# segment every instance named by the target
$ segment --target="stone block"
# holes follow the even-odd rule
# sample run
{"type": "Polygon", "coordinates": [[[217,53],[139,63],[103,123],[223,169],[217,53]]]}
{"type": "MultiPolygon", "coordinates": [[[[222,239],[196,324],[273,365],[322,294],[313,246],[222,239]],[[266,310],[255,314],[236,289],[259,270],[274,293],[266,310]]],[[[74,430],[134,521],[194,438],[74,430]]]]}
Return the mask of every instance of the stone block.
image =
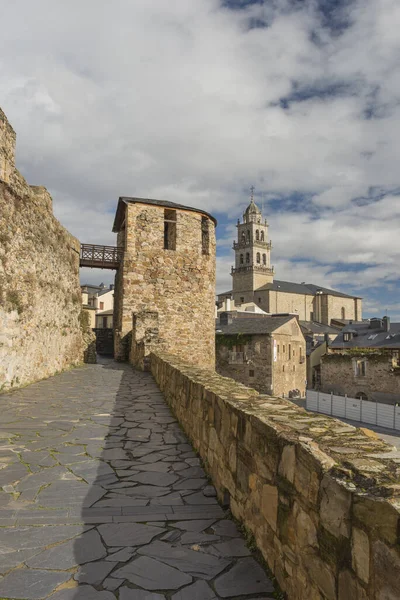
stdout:
{"type": "Polygon", "coordinates": [[[372,562],[374,574],[375,596],[376,600],[398,600],[400,597],[400,554],[398,550],[389,547],[379,540],[372,544],[372,562]]]}
{"type": "Polygon", "coordinates": [[[368,596],[366,591],[360,584],[355,576],[348,570],[344,570],[339,574],[338,585],[338,600],[368,600],[368,596]]]}
{"type": "Polygon", "coordinates": [[[305,563],[313,584],[317,586],[323,594],[324,600],[337,600],[335,574],[328,565],[317,556],[311,554],[306,557],[305,563]]]}
{"type": "Polygon", "coordinates": [[[366,527],[367,531],[371,531],[373,535],[384,540],[392,544],[398,542],[398,533],[399,513],[394,506],[382,499],[365,496],[355,496],[353,507],[353,514],[356,519],[366,527]]]}
{"type": "Polygon", "coordinates": [[[296,460],[295,445],[286,445],[283,450],[278,470],[279,474],[286,478],[290,483],[294,483],[295,470],[296,460]]]}
{"type": "Polygon", "coordinates": [[[370,560],[370,546],[368,536],[363,530],[353,527],[352,532],[352,566],[358,577],[367,584],[369,580],[370,560]]]}
{"type": "Polygon", "coordinates": [[[261,511],[263,515],[272,529],[276,532],[277,528],[278,502],[278,487],[267,484],[262,486],[262,496],[261,511]]]}
{"type": "Polygon", "coordinates": [[[321,493],[320,516],[321,522],[326,529],[336,537],[342,536],[346,537],[350,537],[350,523],[351,493],[330,476],[325,476],[321,483],[321,493]]]}

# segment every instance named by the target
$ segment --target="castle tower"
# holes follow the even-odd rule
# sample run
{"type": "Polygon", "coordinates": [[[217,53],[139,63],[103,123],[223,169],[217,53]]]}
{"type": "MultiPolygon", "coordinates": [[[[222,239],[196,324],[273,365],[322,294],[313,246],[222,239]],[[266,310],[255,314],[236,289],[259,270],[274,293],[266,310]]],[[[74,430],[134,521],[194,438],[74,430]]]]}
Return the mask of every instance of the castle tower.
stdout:
{"type": "Polygon", "coordinates": [[[123,359],[129,358],[134,365],[145,368],[149,354],[153,351],[165,351],[182,359],[188,364],[215,369],[215,251],[216,247],[215,234],[216,219],[202,210],[166,201],[124,197],[119,200],[113,231],[118,233],[117,243],[125,252],[115,280],[114,311],[114,322],[115,358],[123,359]]]}
{"type": "Polygon", "coordinates": [[[263,218],[260,208],[254,203],[253,194],[254,189],[252,186],[250,203],[243,215],[243,223],[238,220],[237,227],[238,234],[237,241],[232,245],[235,252],[235,265],[231,272],[233,279],[233,296],[236,304],[253,301],[254,297],[254,291],[266,284],[273,282],[274,271],[270,263],[271,243],[268,239],[268,222],[263,218]]]}

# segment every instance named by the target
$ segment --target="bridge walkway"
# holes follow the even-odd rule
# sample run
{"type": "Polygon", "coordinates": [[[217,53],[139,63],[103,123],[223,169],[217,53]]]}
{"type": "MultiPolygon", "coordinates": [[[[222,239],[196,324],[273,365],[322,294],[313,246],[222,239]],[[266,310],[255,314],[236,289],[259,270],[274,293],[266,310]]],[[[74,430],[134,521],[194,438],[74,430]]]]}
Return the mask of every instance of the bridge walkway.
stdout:
{"type": "Polygon", "coordinates": [[[128,365],[103,360],[103,364],[89,365],[66,372],[12,393],[0,395],[0,549],[0,599],[105,600],[210,600],[218,599],[265,600],[271,597],[274,589],[265,572],[247,547],[241,534],[217,501],[199,459],[172,415],[151,375],[135,371],[128,365]]]}

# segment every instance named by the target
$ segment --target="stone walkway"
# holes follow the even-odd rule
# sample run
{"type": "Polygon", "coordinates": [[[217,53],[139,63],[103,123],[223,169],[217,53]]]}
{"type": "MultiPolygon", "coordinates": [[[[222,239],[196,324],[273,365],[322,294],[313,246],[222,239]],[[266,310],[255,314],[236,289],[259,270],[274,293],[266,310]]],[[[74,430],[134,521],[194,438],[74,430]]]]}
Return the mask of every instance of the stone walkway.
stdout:
{"type": "Polygon", "coordinates": [[[264,571],[251,555],[233,522],[225,518],[197,457],[170,411],[150,374],[136,372],[127,365],[116,364],[111,361],[70,371],[0,398],[0,599],[105,600],[163,600],[264,599],[272,597],[273,588],[264,571]]]}

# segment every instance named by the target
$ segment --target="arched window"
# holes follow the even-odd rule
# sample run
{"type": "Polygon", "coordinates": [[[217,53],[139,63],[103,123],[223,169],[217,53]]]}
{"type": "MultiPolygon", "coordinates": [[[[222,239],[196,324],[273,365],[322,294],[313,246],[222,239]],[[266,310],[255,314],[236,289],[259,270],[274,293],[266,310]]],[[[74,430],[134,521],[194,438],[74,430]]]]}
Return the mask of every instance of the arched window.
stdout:
{"type": "Polygon", "coordinates": [[[244,260],[243,254],[240,254],[240,264],[243,264],[244,260]]]}
{"type": "Polygon", "coordinates": [[[246,253],[246,263],[250,263],[250,254],[248,253],[246,253]]]}
{"type": "Polygon", "coordinates": [[[260,253],[257,253],[256,258],[257,265],[258,264],[260,264],[260,253]]]}
{"type": "Polygon", "coordinates": [[[244,230],[241,235],[241,241],[244,242],[246,241],[246,236],[244,230]]]}
{"type": "Polygon", "coordinates": [[[256,230],[256,241],[259,241],[259,230],[256,230]]]}
{"type": "Polygon", "coordinates": [[[247,230],[247,241],[250,241],[250,230],[247,230]]]}
{"type": "Polygon", "coordinates": [[[261,231],[260,238],[261,241],[264,242],[264,231],[261,231]]]}
{"type": "Polygon", "coordinates": [[[341,309],[341,318],[344,319],[345,319],[345,309],[343,306],[341,309]]]}
{"type": "Polygon", "coordinates": [[[266,265],[266,254],[263,254],[263,265],[266,265]]]}

